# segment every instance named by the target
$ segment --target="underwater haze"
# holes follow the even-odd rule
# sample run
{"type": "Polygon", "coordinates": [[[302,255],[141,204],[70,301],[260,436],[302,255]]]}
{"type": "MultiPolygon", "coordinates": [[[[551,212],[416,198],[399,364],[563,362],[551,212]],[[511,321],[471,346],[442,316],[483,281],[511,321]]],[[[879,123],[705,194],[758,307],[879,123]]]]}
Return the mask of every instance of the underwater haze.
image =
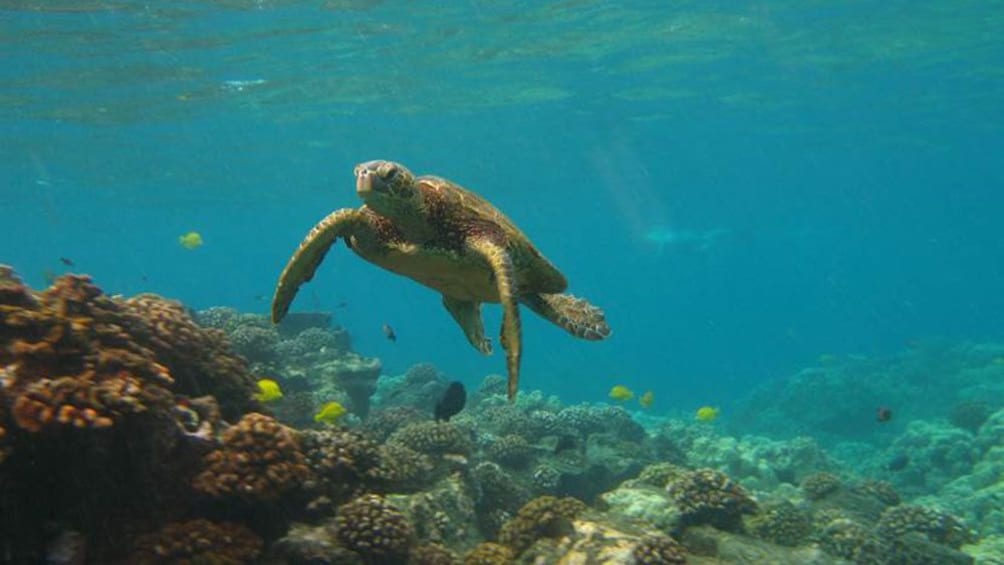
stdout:
{"type": "MultiPolygon", "coordinates": [[[[767,380],[787,374],[825,355],[889,355],[921,340],[1001,340],[1004,315],[1004,168],[1004,2],[963,0],[698,2],[634,1],[409,2],[372,0],[172,2],[0,1],[0,166],[3,233],[0,256],[36,288],[62,272],[88,273],[108,294],[154,292],[199,309],[222,305],[265,314],[280,271],[310,227],[333,209],[358,206],[352,170],[357,163],[374,159],[398,160],[419,174],[438,174],[479,193],[506,213],[569,279],[569,291],[603,307],[614,334],[605,342],[580,341],[529,314],[524,315],[523,390],[539,388],[566,401],[604,401],[613,384],[654,391],[659,412],[728,404],[767,380]],[[203,237],[201,247],[180,246],[178,237],[193,230],[203,237]]],[[[505,372],[502,351],[485,358],[469,346],[433,291],[369,264],[338,244],[294,302],[293,311],[330,311],[351,334],[356,352],[381,359],[388,375],[425,361],[473,387],[485,374],[505,372]],[[395,328],[395,343],[380,331],[385,323],[395,328]]],[[[496,339],[501,316],[491,304],[485,326],[496,339]]]]}

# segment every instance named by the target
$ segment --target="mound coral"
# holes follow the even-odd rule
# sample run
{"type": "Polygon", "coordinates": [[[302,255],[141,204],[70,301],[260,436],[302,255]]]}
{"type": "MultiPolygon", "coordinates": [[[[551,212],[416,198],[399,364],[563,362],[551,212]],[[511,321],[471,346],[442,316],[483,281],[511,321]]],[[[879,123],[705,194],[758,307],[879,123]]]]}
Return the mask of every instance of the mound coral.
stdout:
{"type": "Polygon", "coordinates": [[[428,416],[420,412],[416,408],[409,406],[396,406],[372,412],[363,424],[362,431],[378,442],[384,442],[395,432],[407,425],[424,420],[428,420],[428,416]]]}
{"type": "Polygon", "coordinates": [[[808,476],[802,481],[801,488],[806,497],[810,500],[819,500],[840,490],[842,484],[840,479],[836,476],[830,473],[824,472],[819,472],[808,476]]]}
{"type": "Polygon", "coordinates": [[[585,504],[571,497],[559,498],[552,496],[541,496],[529,502],[520,509],[516,516],[502,526],[499,535],[499,542],[510,547],[518,554],[526,550],[538,539],[546,537],[558,537],[572,530],[571,521],[586,508],[585,504]]]}
{"type": "Polygon", "coordinates": [[[823,550],[832,555],[844,558],[856,563],[886,563],[890,550],[882,540],[867,527],[851,520],[838,518],[827,523],[816,536],[823,550]]]}
{"type": "Polygon", "coordinates": [[[153,564],[192,565],[204,563],[211,563],[221,565],[236,565],[251,562],[258,556],[262,548],[262,540],[245,527],[231,523],[216,523],[203,519],[190,520],[192,521],[171,523],[154,533],[141,536],[135,544],[135,549],[127,561],[132,563],[153,564]]]}
{"type": "Polygon", "coordinates": [[[778,501],[763,504],[758,512],[746,521],[747,528],[753,535],[776,544],[786,546],[796,546],[806,542],[812,528],[812,522],[808,514],[787,501],[778,501]]]}
{"type": "Polygon", "coordinates": [[[339,507],[335,520],[337,538],[343,546],[357,553],[368,563],[384,563],[389,564],[405,562],[413,542],[414,531],[406,516],[382,497],[374,494],[368,494],[355,499],[339,507]]]}
{"type": "Polygon", "coordinates": [[[680,510],[682,525],[687,526],[701,524],[708,524],[724,530],[737,531],[742,529],[742,516],[756,511],[757,505],[745,490],[723,473],[710,469],[699,469],[685,474],[669,482],[666,488],[668,494],[680,510]]]}
{"type": "Polygon", "coordinates": [[[502,465],[513,468],[520,468],[526,465],[529,461],[532,455],[532,448],[528,441],[521,436],[517,435],[507,435],[493,441],[488,447],[486,451],[487,458],[502,465]]]}
{"type": "Polygon", "coordinates": [[[314,473],[323,483],[327,492],[339,499],[346,499],[376,485],[382,479],[380,449],[378,445],[360,434],[346,430],[309,430],[302,433],[301,438],[302,447],[310,467],[314,473]]]}
{"type": "Polygon", "coordinates": [[[410,554],[408,563],[411,565],[459,565],[460,561],[458,557],[451,551],[442,545],[434,543],[420,545],[412,549],[410,554]]]}
{"type": "Polygon", "coordinates": [[[380,467],[377,472],[384,485],[388,485],[395,492],[407,492],[419,489],[430,481],[433,476],[434,467],[429,457],[402,444],[396,443],[390,443],[380,446],[380,467]]]}
{"type": "Polygon", "coordinates": [[[258,499],[274,499],[297,488],[312,476],[296,433],[268,416],[252,412],[222,433],[222,448],[213,451],[204,457],[205,470],[196,477],[193,483],[194,489],[215,497],[234,497],[258,499]]]}
{"type": "Polygon", "coordinates": [[[485,542],[478,545],[464,556],[464,565],[508,565],[514,562],[515,556],[512,550],[506,546],[492,542],[485,542]]]}
{"type": "Polygon", "coordinates": [[[962,545],[973,540],[973,536],[958,519],[947,513],[931,508],[920,506],[903,504],[885,510],[879,520],[877,527],[879,535],[891,539],[897,538],[912,532],[922,534],[932,542],[957,549],[962,545]]]}
{"type": "Polygon", "coordinates": [[[659,565],[682,564],[686,563],[686,552],[682,545],[671,537],[663,535],[647,535],[632,549],[631,556],[635,565],[659,565]]]}
{"type": "Polygon", "coordinates": [[[901,498],[893,486],[889,483],[885,481],[868,479],[854,485],[852,489],[854,492],[866,494],[871,496],[887,506],[896,506],[901,502],[901,498]]]}
{"type": "Polygon", "coordinates": [[[388,441],[392,443],[399,443],[422,453],[433,455],[456,454],[468,454],[472,447],[470,439],[461,429],[451,422],[440,422],[424,421],[408,425],[391,435],[388,441]]]}

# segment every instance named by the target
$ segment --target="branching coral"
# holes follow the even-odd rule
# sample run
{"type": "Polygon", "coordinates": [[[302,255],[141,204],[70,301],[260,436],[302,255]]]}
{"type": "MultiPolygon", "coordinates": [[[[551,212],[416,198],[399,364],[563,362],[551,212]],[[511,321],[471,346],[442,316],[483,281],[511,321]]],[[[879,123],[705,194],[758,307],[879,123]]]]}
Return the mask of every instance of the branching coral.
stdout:
{"type": "Polygon", "coordinates": [[[258,556],[262,547],[262,540],[244,527],[233,523],[215,523],[201,518],[192,521],[172,523],[167,525],[157,532],[140,537],[128,562],[133,563],[151,564],[192,565],[207,563],[219,565],[236,565],[251,562],[258,556]]]}
{"type": "Polygon", "coordinates": [[[380,496],[369,493],[339,507],[335,521],[337,538],[343,546],[356,552],[368,563],[404,563],[414,539],[414,530],[404,514],[380,496]]]}
{"type": "Polygon", "coordinates": [[[552,496],[541,496],[529,502],[520,509],[516,516],[502,526],[499,536],[499,541],[513,549],[517,553],[521,553],[530,547],[537,539],[547,537],[557,537],[569,533],[572,529],[571,521],[586,508],[584,503],[572,497],[559,498],[552,496]]]}
{"type": "Polygon", "coordinates": [[[204,459],[205,470],[196,477],[193,483],[194,489],[215,497],[232,496],[246,498],[274,499],[296,488],[312,477],[296,433],[267,416],[252,412],[222,434],[222,447],[210,453],[204,459]]]}
{"type": "Polygon", "coordinates": [[[755,512],[757,507],[755,502],[741,486],[735,483],[723,473],[710,469],[699,469],[685,474],[671,481],[666,490],[681,512],[681,520],[684,525],[709,524],[721,529],[734,531],[742,528],[742,515],[755,512]]]}

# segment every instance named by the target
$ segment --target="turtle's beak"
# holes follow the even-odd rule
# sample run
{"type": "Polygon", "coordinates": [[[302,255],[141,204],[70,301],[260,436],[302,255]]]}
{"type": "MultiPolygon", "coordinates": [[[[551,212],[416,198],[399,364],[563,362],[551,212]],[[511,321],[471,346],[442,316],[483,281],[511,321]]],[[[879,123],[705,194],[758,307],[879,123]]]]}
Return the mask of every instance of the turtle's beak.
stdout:
{"type": "Polygon", "coordinates": [[[372,161],[358,165],[355,169],[356,183],[356,189],[359,196],[364,198],[368,195],[374,192],[384,192],[386,189],[386,185],[382,178],[377,174],[376,167],[378,162],[372,161]]]}

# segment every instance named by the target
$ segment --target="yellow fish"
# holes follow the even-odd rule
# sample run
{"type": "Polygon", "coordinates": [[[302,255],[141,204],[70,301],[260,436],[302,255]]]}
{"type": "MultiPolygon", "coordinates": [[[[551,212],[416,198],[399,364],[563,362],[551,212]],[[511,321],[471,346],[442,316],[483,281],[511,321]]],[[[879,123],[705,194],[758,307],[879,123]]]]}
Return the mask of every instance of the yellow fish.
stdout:
{"type": "Polygon", "coordinates": [[[646,391],[639,399],[639,403],[643,408],[647,408],[651,407],[654,402],[654,393],[651,391],[646,391]]]}
{"type": "Polygon", "coordinates": [[[610,398],[619,401],[626,401],[631,399],[634,397],[634,393],[629,389],[625,386],[621,385],[616,385],[610,390],[609,395],[610,398]]]}
{"type": "Polygon", "coordinates": [[[314,418],[315,422],[329,424],[334,424],[348,411],[339,402],[331,401],[323,405],[319,411],[315,414],[314,418]]]}
{"type": "Polygon", "coordinates": [[[698,421],[705,422],[713,422],[719,415],[720,411],[717,407],[703,406],[696,411],[695,417],[698,421]]]}
{"type": "Polygon", "coordinates": [[[279,385],[276,381],[269,379],[262,379],[257,381],[259,392],[254,395],[255,398],[261,402],[271,402],[279,399],[283,397],[283,394],[279,385]]]}
{"type": "Polygon", "coordinates": [[[204,244],[201,234],[195,231],[190,231],[179,237],[178,239],[181,246],[189,250],[196,249],[204,244]]]}

